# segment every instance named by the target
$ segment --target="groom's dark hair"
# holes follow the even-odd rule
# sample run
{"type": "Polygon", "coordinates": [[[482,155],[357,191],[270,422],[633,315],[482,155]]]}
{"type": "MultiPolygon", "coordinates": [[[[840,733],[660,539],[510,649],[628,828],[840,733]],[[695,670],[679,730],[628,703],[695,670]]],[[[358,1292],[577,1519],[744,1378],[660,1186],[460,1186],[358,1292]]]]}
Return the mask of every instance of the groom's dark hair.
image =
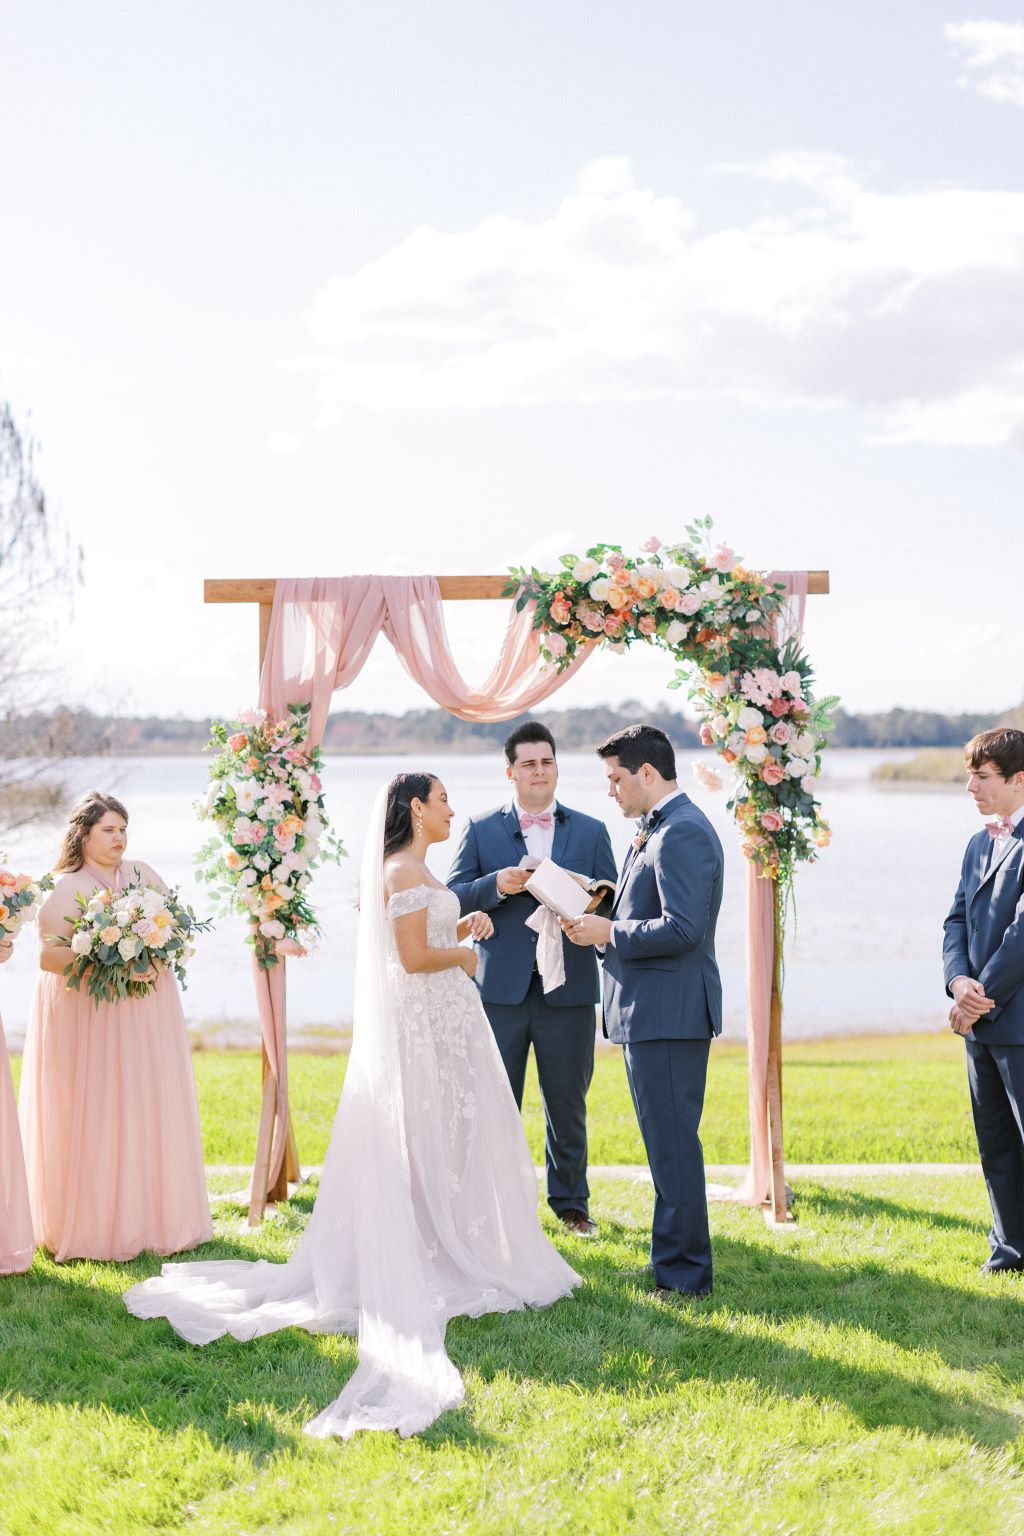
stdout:
{"type": "Polygon", "coordinates": [[[975,772],[987,762],[991,762],[1006,781],[1024,770],[1024,731],[1010,727],[1001,727],[978,733],[965,745],[964,752],[966,766],[975,772]]]}
{"type": "Polygon", "coordinates": [[[550,730],[539,721],[527,720],[513,730],[504,743],[505,756],[510,766],[515,764],[517,746],[521,744],[544,742],[551,747],[552,755],[557,756],[557,752],[555,740],[550,730]]]}
{"type": "Polygon", "coordinates": [[[597,748],[597,755],[603,759],[615,757],[626,771],[635,774],[643,763],[647,763],[667,781],[676,781],[675,753],[667,735],[657,727],[641,724],[636,724],[616,732],[597,748]]]}

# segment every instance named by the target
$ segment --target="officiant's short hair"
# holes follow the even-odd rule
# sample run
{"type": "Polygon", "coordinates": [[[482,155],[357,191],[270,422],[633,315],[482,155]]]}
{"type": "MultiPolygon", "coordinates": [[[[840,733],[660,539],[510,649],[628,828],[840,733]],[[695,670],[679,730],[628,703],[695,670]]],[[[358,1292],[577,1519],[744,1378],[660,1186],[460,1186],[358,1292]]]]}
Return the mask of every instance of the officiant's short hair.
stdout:
{"type": "Polygon", "coordinates": [[[550,746],[553,756],[557,756],[556,743],[551,731],[539,721],[527,720],[513,730],[506,739],[504,745],[505,756],[510,766],[515,764],[517,747],[521,744],[529,744],[542,742],[550,746]]]}
{"type": "Polygon", "coordinates": [[[977,734],[965,745],[964,752],[966,766],[973,771],[980,769],[985,762],[992,762],[1004,779],[1008,780],[1024,770],[1024,731],[1010,727],[999,727],[977,734]]]}
{"type": "Polygon", "coordinates": [[[666,781],[674,781],[676,777],[676,765],[674,749],[667,735],[659,728],[650,725],[636,724],[613,733],[596,751],[601,759],[615,757],[627,772],[635,774],[644,763],[650,764],[666,781]]]}

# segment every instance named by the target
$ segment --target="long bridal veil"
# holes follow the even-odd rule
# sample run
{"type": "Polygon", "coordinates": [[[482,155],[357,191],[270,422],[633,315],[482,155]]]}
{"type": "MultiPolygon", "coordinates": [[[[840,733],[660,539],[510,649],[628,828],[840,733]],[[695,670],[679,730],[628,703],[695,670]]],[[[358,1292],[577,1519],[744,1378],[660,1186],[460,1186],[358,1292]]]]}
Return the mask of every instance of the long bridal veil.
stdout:
{"type": "Polygon", "coordinates": [[[357,1332],[359,1365],[338,1398],[305,1427],[311,1435],[347,1437],[360,1428],[396,1429],[405,1436],[418,1432],[464,1397],[463,1382],[443,1347],[448,1311],[425,1274],[425,1248],[417,1228],[406,1134],[396,1001],[388,978],[383,869],[383,850],[387,787],[375,799],[362,861],[352,1050],[313,1214],[292,1259],[284,1265],[230,1262],[165,1265],[160,1276],[132,1289],[124,1300],[137,1317],[166,1317],[184,1338],[202,1344],[226,1332],[244,1340],[294,1324],[315,1331],[357,1332]]]}

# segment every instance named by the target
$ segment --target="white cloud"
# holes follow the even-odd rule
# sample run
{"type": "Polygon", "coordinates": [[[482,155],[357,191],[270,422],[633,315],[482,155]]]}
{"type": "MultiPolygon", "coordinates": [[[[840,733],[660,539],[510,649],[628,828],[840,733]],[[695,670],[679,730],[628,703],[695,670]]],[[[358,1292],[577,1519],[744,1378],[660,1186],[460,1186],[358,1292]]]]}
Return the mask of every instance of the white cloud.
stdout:
{"type": "Polygon", "coordinates": [[[332,279],[315,300],[313,333],[320,350],[301,364],[321,373],[321,421],[328,424],[352,406],[380,409],[464,408],[571,401],[723,397],[765,408],[862,408],[869,416],[875,441],[943,441],[975,445],[1010,442],[1023,426],[1024,311],[1018,300],[1024,268],[1024,193],[941,187],[884,193],[871,190],[854,164],[838,157],[797,152],[726,170],[782,189],[786,209],[706,232],[678,197],[638,186],[625,159],[592,161],[552,217],[532,222],[495,214],[465,232],[445,233],[425,226],[353,274],[332,279]]]}
{"type": "Polygon", "coordinates": [[[994,21],[973,21],[946,25],[944,35],[963,56],[961,62],[969,73],[960,77],[960,84],[994,100],[1024,107],[1024,23],[1010,23],[994,21]]]}

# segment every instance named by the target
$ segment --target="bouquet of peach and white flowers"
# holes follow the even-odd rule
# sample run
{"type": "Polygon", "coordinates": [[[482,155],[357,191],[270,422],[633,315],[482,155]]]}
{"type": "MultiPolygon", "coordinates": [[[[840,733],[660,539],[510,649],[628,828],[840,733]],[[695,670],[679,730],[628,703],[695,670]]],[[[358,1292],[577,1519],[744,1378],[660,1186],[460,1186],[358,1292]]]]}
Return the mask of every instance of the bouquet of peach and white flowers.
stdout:
{"type": "Polygon", "coordinates": [[[116,1002],[126,997],[142,997],[154,987],[160,971],[171,970],[184,988],[186,983],[185,962],[194,955],[193,937],[211,927],[210,920],[198,920],[192,908],[179,900],[177,892],[139,884],[117,891],[102,888],[89,897],[80,892],[76,898],[82,914],[73,920],[71,937],[57,936],[57,941],[70,947],[73,959],[65,971],[68,990],[80,990],[83,984],[97,1006],[103,1001],[116,1002]]]}
{"type": "Polygon", "coordinates": [[[0,939],[13,941],[24,924],[32,919],[42,902],[44,893],[53,889],[53,876],[46,875],[37,880],[24,873],[16,874],[5,867],[0,867],[0,939]]]}

